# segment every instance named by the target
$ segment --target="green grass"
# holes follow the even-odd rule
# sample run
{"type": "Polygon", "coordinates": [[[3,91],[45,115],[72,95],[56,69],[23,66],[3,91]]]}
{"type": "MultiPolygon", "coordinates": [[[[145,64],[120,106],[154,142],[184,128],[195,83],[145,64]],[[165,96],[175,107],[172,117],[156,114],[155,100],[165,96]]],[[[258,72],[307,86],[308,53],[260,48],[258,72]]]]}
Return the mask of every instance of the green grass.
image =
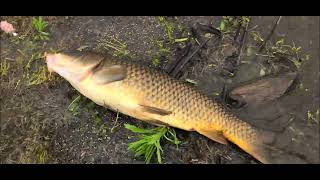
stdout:
{"type": "Polygon", "coordinates": [[[248,16],[242,16],[238,18],[234,18],[233,16],[223,16],[219,26],[218,28],[221,32],[225,34],[234,33],[239,26],[246,27],[250,21],[250,17],[248,16]]]}
{"type": "Polygon", "coordinates": [[[55,79],[57,79],[49,73],[46,66],[44,58],[44,52],[46,48],[44,42],[50,38],[48,38],[49,34],[46,31],[48,24],[41,16],[36,18],[28,19],[23,22],[24,26],[23,27],[24,31],[20,33],[17,37],[12,37],[10,40],[13,46],[12,48],[17,48],[18,56],[16,57],[17,63],[21,68],[17,68],[23,70],[22,75],[18,82],[16,88],[19,84],[21,89],[25,84],[28,88],[30,86],[39,85],[55,79]]]}
{"type": "Polygon", "coordinates": [[[185,32],[186,32],[182,26],[182,25],[174,21],[168,20],[163,16],[159,16],[158,21],[159,19],[159,23],[164,29],[165,34],[165,38],[169,43],[173,44],[174,43],[179,43],[189,41],[189,39],[188,37],[184,37],[178,38],[177,39],[176,34],[181,34],[179,35],[185,36],[185,32]]]}
{"type": "Polygon", "coordinates": [[[190,39],[189,37],[186,37],[190,34],[182,27],[182,25],[177,22],[173,20],[169,20],[163,16],[158,16],[159,23],[164,30],[164,36],[162,39],[158,40],[152,40],[155,44],[157,49],[155,54],[153,55],[151,59],[152,65],[156,67],[160,65],[161,59],[162,57],[166,57],[171,52],[170,47],[176,43],[185,43],[191,40],[190,39]],[[177,38],[178,35],[182,37],[177,38]]]}
{"type": "Polygon", "coordinates": [[[20,157],[20,161],[21,163],[30,164],[44,164],[48,163],[51,159],[51,155],[48,151],[49,149],[49,145],[48,141],[45,141],[41,143],[32,142],[30,143],[26,146],[26,150],[20,157]]]}
{"type": "MultiPolygon", "coordinates": [[[[267,43],[265,49],[265,54],[256,54],[263,56],[271,58],[282,57],[286,57],[284,58],[288,59],[296,66],[297,70],[301,70],[301,66],[303,61],[307,61],[310,59],[310,55],[302,53],[302,48],[301,46],[297,46],[293,41],[291,45],[285,44],[285,40],[283,38],[279,38],[275,43],[270,43],[272,42],[267,43]]],[[[254,41],[259,45],[260,45],[265,41],[261,36],[259,32],[253,31],[250,33],[254,41]]]]}
{"type": "Polygon", "coordinates": [[[39,85],[52,80],[54,77],[49,73],[47,68],[44,63],[44,55],[41,51],[40,53],[36,51],[36,52],[33,53],[27,63],[24,67],[24,71],[25,71],[24,77],[25,77],[27,82],[27,86],[30,86],[39,85]],[[36,70],[31,70],[34,69],[36,70]]]}
{"type": "Polygon", "coordinates": [[[8,75],[8,71],[10,67],[10,64],[5,61],[7,60],[4,60],[4,61],[0,63],[0,72],[1,76],[7,76],[8,75]]]}
{"type": "Polygon", "coordinates": [[[125,124],[125,128],[133,132],[138,134],[138,136],[139,140],[135,142],[132,142],[127,145],[129,145],[128,150],[132,151],[134,152],[136,157],[143,156],[144,156],[145,160],[147,164],[151,161],[153,156],[156,154],[158,163],[162,163],[162,155],[163,150],[161,146],[162,139],[165,139],[170,142],[177,145],[181,143],[177,138],[174,130],[168,127],[159,127],[151,129],[143,129],[129,124],[125,124]]]}
{"type": "Polygon", "coordinates": [[[49,40],[49,33],[45,32],[45,30],[48,25],[48,23],[41,18],[43,17],[39,17],[37,18],[33,18],[32,23],[33,28],[34,26],[35,32],[34,37],[33,35],[34,40],[40,40],[44,41],[49,40]]]}
{"type": "Polygon", "coordinates": [[[117,39],[111,36],[106,36],[103,38],[98,40],[98,44],[97,47],[100,48],[108,50],[113,52],[113,54],[112,55],[116,57],[124,57],[129,56],[130,53],[128,49],[127,51],[127,45],[125,43],[121,42],[117,39]]]}
{"type": "Polygon", "coordinates": [[[50,76],[48,71],[46,67],[44,66],[40,66],[42,67],[39,67],[37,71],[31,74],[30,78],[28,79],[27,86],[29,86],[38,85],[46,82],[50,80],[50,76]]]}
{"type": "Polygon", "coordinates": [[[158,66],[160,63],[160,58],[165,56],[169,54],[170,52],[170,48],[165,45],[164,41],[157,41],[157,45],[158,51],[157,49],[156,55],[155,53],[152,57],[152,65],[154,66],[158,66]]]}
{"type": "Polygon", "coordinates": [[[167,19],[163,16],[160,16],[159,18],[159,22],[161,26],[163,26],[165,31],[165,35],[169,42],[173,43],[175,39],[174,36],[175,27],[173,22],[166,20],[167,19]]]}
{"type": "Polygon", "coordinates": [[[80,105],[81,97],[82,97],[81,95],[77,95],[71,102],[67,108],[67,110],[73,114],[75,117],[78,113],[79,115],[80,105]]]}

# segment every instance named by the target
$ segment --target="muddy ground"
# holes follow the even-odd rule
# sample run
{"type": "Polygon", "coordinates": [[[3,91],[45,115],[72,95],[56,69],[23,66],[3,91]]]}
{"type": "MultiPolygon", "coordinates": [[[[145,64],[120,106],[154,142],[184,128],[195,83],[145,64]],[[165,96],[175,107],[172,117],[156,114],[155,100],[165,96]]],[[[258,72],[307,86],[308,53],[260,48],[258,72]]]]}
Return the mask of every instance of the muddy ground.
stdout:
{"type": "MultiPolygon", "coordinates": [[[[171,42],[178,39],[200,35],[192,31],[199,29],[195,24],[199,23],[218,28],[221,24],[222,17],[167,17],[163,19],[156,17],[43,17],[48,24],[47,30],[50,40],[35,40],[33,35],[37,33],[32,26],[32,17],[1,17],[1,21],[6,20],[14,25],[19,36],[14,36],[1,32],[1,68],[7,70],[1,70],[1,108],[0,163],[140,163],[144,163],[144,158],[135,158],[133,153],[127,150],[128,143],[135,140],[136,135],[123,127],[127,123],[146,128],[152,128],[153,126],[121,114],[117,118],[117,113],[95,105],[83,96],[70,107],[70,103],[79,95],[68,82],[54,74],[50,75],[46,72],[43,54],[44,52],[77,49],[92,50],[107,53],[143,63],[164,70],[172,63],[181,57],[188,42],[171,42]],[[115,42],[110,36],[121,42],[117,51],[109,46],[111,41],[115,42]]],[[[273,44],[280,38],[284,38],[286,44],[301,46],[301,56],[309,56],[298,66],[290,69],[298,73],[298,80],[293,87],[280,98],[257,105],[250,105],[238,108],[230,107],[233,112],[243,119],[253,124],[269,126],[279,126],[280,121],[289,121],[284,130],[277,138],[277,146],[289,152],[294,156],[292,162],[311,163],[319,163],[319,112],[319,57],[319,17],[283,17],[269,40],[273,44]]],[[[256,42],[249,32],[240,55],[242,64],[229,66],[225,58],[231,56],[232,48],[223,51],[223,45],[230,45],[231,40],[225,39],[217,45],[213,40],[198,52],[182,70],[178,77],[182,80],[190,79],[196,82],[195,86],[213,98],[220,100],[223,87],[236,87],[247,81],[269,74],[277,74],[284,70],[280,68],[272,69],[270,64],[262,66],[267,56],[252,56],[248,49],[257,49],[256,42]],[[221,53],[217,53],[216,46],[221,53]]],[[[195,132],[187,132],[176,129],[177,136],[183,143],[177,147],[169,143],[163,142],[163,163],[208,163],[223,164],[246,163],[260,163],[234,145],[225,146],[212,141],[195,132]]],[[[277,17],[252,17],[248,29],[260,33],[262,37],[267,37],[270,32],[277,17]]],[[[192,42],[190,52],[196,49],[198,43],[192,42]]],[[[208,32],[204,32],[202,38],[209,37],[208,32]]],[[[198,37],[199,43],[203,41],[198,37]]],[[[275,61],[275,66],[280,65],[275,61]]]]}

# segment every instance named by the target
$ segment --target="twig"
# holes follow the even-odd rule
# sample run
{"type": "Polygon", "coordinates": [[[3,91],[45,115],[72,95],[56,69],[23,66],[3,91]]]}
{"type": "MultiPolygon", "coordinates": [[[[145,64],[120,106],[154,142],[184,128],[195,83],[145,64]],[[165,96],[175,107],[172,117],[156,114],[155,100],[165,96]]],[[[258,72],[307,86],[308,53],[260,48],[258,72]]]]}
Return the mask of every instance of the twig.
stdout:
{"type": "Polygon", "coordinates": [[[256,53],[256,56],[260,56],[264,57],[275,58],[275,56],[262,54],[256,53]]]}
{"type": "Polygon", "coordinates": [[[78,95],[69,105],[67,109],[70,110],[70,107],[77,101],[81,98],[81,95],[78,95]]]}
{"type": "Polygon", "coordinates": [[[110,131],[111,131],[112,134],[115,127],[116,128],[118,126],[117,123],[119,116],[119,111],[117,111],[117,114],[114,125],[113,126],[110,131]]]}
{"type": "MultiPolygon", "coordinates": [[[[242,25],[243,24],[239,24],[239,25],[235,34],[234,41],[234,43],[237,39],[240,33],[240,32],[242,25]]],[[[237,20],[240,18],[235,19],[237,20]]]]}
{"type": "Polygon", "coordinates": [[[273,35],[276,28],[280,22],[280,21],[282,17],[283,16],[279,16],[271,31],[263,43],[260,47],[258,51],[259,54],[264,48],[267,42],[268,41],[269,41],[272,35],[273,35]]]}
{"type": "Polygon", "coordinates": [[[189,44],[184,48],[182,55],[174,62],[175,63],[171,65],[169,64],[167,65],[166,70],[168,74],[171,74],[174,69],[181,60],[187,56],[191,48],[191,44],[187,43],[189,44]]]}
{"type": "MultiPolygon", "coordinates": [[[[209,38],[197,47],[192,54],[185,59],[180,62],[173,71],[174,72],[170,73],[172,76],[176,77],[179,72],[192,57],[203,47],[204,47],[205,44],[210,40],[211,40],[212,37],[209,38]]],[[[217,37],[213,40],[216,40],[221,37],[217,37]]]]}
{"type": "Polygon", "coordinates": [[[243,47],[246,41],[248,32],[248,28],[251,21],[251,17],[249,21],[247,24],[241,39],[240,44],[240,48],[238,49],[240,49],[237,61],[237,65],[240,65],[241,61],[242,51],[243,53],[243,47]]]}

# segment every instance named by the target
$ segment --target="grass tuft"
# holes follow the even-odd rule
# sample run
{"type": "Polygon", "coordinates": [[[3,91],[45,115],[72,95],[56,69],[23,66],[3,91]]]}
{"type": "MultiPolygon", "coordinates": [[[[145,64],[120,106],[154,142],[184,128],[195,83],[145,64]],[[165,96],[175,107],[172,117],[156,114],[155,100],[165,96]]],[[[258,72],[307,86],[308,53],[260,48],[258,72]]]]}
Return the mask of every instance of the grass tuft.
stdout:
{"type": "Polygon", "coordinates": [[[172,143],[178,145],[181,143],[177,138],[174,130],[168,127],[159,127],[151,129],[145,129],[137,127],[133,125],[127,124],[125,124],[125,128],[135,133],[139,134],[139,140],[134,142],[129,143],[128,151],[129,150],[130,150],[134,152],[136,157],[143,156],[144,156],[146,164],[149,164],[152,158],[156,153],[158,163],[162,163],[162,159],[161,154],[163,150],[161,146],[161,141],[163,138],[172,143]]]}

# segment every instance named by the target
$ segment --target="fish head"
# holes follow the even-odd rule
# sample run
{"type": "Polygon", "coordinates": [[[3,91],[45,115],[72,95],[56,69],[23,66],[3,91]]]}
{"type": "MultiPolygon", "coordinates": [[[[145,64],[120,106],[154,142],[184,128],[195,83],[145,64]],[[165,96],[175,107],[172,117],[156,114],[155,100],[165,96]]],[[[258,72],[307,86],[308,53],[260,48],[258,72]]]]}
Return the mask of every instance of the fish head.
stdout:
{"type": "Polygon", "coordinates": [[[92,70],[102,62],[103,58],[99,56],[95,57],[94,56],[96,55],[92,54],[87,54],[79,52],[65,52],[63,53],[46,54],[46,60],[49,73],[50,72],[54,72],[58,74],[67,80],[71,82],[78,82],[89,75],[92,70]]]}

